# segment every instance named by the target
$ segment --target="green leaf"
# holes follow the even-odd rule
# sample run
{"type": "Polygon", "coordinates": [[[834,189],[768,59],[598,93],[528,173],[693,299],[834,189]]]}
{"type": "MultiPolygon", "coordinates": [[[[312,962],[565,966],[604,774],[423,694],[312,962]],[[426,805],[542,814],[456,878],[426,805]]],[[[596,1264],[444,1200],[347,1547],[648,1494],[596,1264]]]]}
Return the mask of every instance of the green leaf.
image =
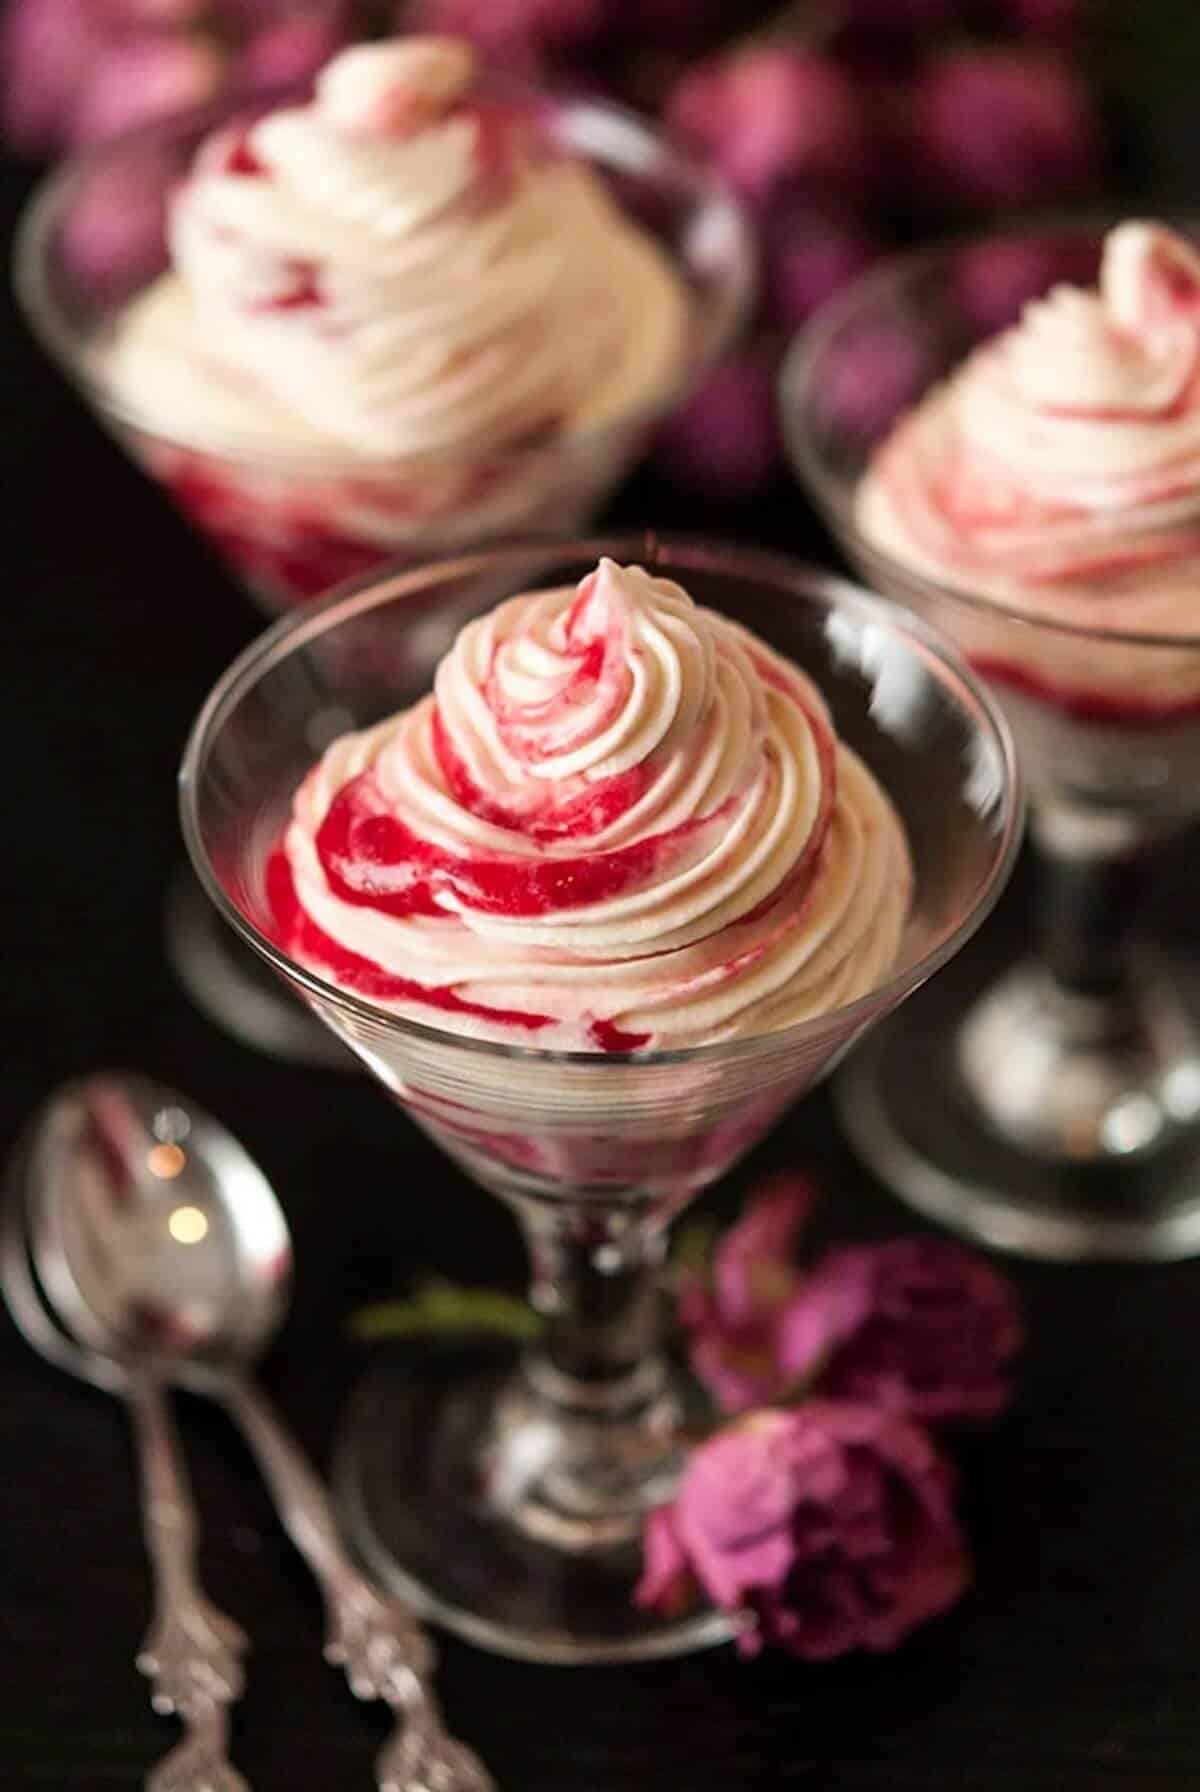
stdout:
{"type": "Polygon", "coordinates": [[[677,1228],[671,1253],[671,1269],[678,1275],[704,1275],[708,1271],[720,1229],[713,1220],[694,1219],[677,1228]]]}
{"type": "Polygon", "coordinates": [[[357,1310],[349,1319],[350,1334],[361,1342],[371,1343],[427,1336],[465,1336],[486,1334],[526,1343],[540,1334],[543,1321],[523,1299],[498,1290],[464,1287],[434,1276],[418,1282],[408,1297],[373,1304],[357,1310]]]}

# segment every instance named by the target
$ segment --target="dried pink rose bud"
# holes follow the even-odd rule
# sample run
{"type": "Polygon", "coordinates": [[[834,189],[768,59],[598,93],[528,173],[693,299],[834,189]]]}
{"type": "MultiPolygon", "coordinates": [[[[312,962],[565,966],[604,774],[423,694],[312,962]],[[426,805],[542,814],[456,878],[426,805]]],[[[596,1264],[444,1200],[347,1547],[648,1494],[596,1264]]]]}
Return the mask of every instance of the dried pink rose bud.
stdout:
{"type": "Polygon", "coordinates": [[[869,131],[861,97],[846,73],[831,59],[790,47],[763,46],[718,56],[687,71],[667,101],[666,123],[709,155],[734,186],[759,201],[785,183],[813,183],[851,188],[861,179],[868,159],[869,131]]]}
{"type": "Polygon", "coordinates": [[[646,1528],[644,1572],[635,1598],[653,1609],[676,1610],[697,1589],[742,1620],[737,1643],[745,1655],[773,1645],[808,1660],[828,1660],[854,1649],[891,1650],[917,1626],[952,1606],[969,1582],[969,1566],[954,1509],[952,1472],[925,1432],[895,1414],[842,1402],[815,1400],[792,1411],[749,1414],[693,1451],[672,1504],[653,1513],[646,1528]]]}
{"type": "Polygon", "coordinates": [[[1015,47],[956,52],[936,59],[928,66],[911,95],[911,148],[920,175],[934,196],[969,206],[1015,206],[1086,191],[1097,179],[1103,162],[1101,125],[1091,92],[1073,68],[1050,52],[1015,47]]]}
{"type": "Polygon", "coordinates": [[[346,43],[346,25],[339,14],[296,14],[266,25],[249,39],[240,53],[237,68],[238,82],[245,88],[254,91],[299,83],[316,74],[346,43]]]}
{"type": "Polygon", "coordinates": [[[788,331],[796,329],[826,301],[878,258],[879,248],[863,230],[852,223],[842,223],[814,209],[793,207],[767,219],[764,288],[765,302],[772,320],[788,331]]]}
{"type": "Polygon", "coordinates": [[[69,210],[64,221],[60,252],[72,278],[109,300],[132,292],[162,268],[165,262],[165,214],[167,198],[178,172],[177,162],[168,152],[123,155],[97,169],[80,191],[78,202],[69,210]]]}
{"type": "Polygon", "coordinates": [[[97,59],[82,91],[71,123],[71,140],[78,144],[98,141],[211,100],[219,90],[227,72],[225,59],[214,43],[195,37],[144,37],[107,48],[97,59]]]}
{"type": "Polygon", "coordinates": [[[1056,235],[1042,239],[1034,235],[999,236],[966,250],[956,259],[953,271],[953,298],[982,335],[993,334],[1016,322],[1025,303],[1046,293],[1056,284],[1065,282],[1087,286],[1094,284],[1097,269],[1094,245],[1082,240],[1075,246],[1056,235]]]}
{"type": "Polygon", "coordinates": [[[776,1348],[777,1323],[800,1279],[794,1260],[796,1243],[815,1199],[810,1183],[803,1176],[780,1174],[765,1182],[737,1222],[724,1233],[714,1253],[711,1279],[690,1278],[681,1289],[680,1318],[688,1335],[691,1368],[720,1409],[733,1414],[770,1401],[782,1387],[776,1348]]]}
{"type": "Polygon", "coordinates": [[[943,1239],[914,1237],[830,1251],[800,1282],[777,1326],[777,1361],[785,1379],[817,1378],[823,1395],[873,1404],[928,1423],[995,1418],[1011,1399],[1013,1364],[1024,1338],[1020,1310],[1011,1284],[978,1255],[943,1239]]]}
{"type": "Polygon", "coordinates": [[[717,497],[738,498],[758,489],[769,478],[778,458],[773,361],[764,350],[753,345],[722,362],[694,394],[667,419],[657,435],[656,459],[677,483],[717,497]]]}
{"type": "Polygon", "coordinates": [[[0,18],[0,128],[7,143],[19,153],[40,158],[55,150],[63,140],[91,70],[105,54],[109,41],[106,21],[87,0],[9,0],[0,18]]]}
{"type": "Polygon", "coordinates": [[[868,445],[878,440],[904,411],[922,395],[940,371],[932,343],[914,319],[907,323],[864,323],[840,335],[830,347],[825,362],[819,404],[824,427],[868,445]]]}

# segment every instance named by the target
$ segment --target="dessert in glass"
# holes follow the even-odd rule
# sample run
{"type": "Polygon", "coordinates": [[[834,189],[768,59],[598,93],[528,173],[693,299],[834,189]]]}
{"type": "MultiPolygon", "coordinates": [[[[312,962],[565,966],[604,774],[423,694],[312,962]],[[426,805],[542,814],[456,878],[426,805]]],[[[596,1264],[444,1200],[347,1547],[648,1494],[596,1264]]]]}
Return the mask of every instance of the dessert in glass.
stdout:
{"type": "MultiPolygon", "coordinates": [[[[248,109],[236,101],[107,143],[63,163],[30,205],[18,249],[18,284],[34,328],[113,433],[170,494],[264,608],[277,612],[396,556],[419,560],[503,534],[577,532],[632,466],[653,423],[718,357],[739,322],[752,281],[751,239],[740,209],[713,175],[606,102],[530,92],[480,76],[468,46],[449,38],[412,37],[341,52],[314,85],[248,109]],[[134,205],[136,230],[113,253],[114,210],[134,205]]],[[[337,1064],[350,1061],[219,927],[189,878],[171,890],[166,939],[174,969],[201,1008],[245,1042],[280,1057],[337,1064]]]]}
{"type": "Polygon", "coordinates": [[[921,1208],[998,1246],[1061,1258],[1182,1256],[1200,1248],[1200,1035],[1183,980],[1142,935],[1140,923],[1160,844],[1200,812],[1200,258],[1187,231],[1135,220],[1110,226],[1086,218],[944,247],[900,259],[848,289],[795,344],[783,373],[783,421],[797,466],[854,563],[885,594],[912,606],[948,635],[997,692],[1014,727],[1028,781],[1040,895],[1032,954],[985,989],[947,985],[879,1034],[839,1088],[843,1120],[872,1167],[921,1208]],[[980,276],[999,266],[1025,269],[1036,292],[998,332],[980,318],[980,276]],[[901,347],[905,376],[873,410],[854,381],[857,356],[901,347]]]}
{"type": "Polygon", "coordinates": [[[506,534],[578,531],[631,468],[653,424],[722,352],[743,312],[754,268],[749,233],[739,208],[716,179],[637,120],[603,101],[530,91],[482,75],[468,46],[452,38],[410,37],[343,50],[307,88],[249,107],[235,99],[68,158],[31,201],[18,246],[18,285],[34,329],[113,433],[171,496],[264,607],[278,612],[390,558],[422,559],[506,534]],[[134,190],[143,232],[98,266],[99,225],[134,190]]]}
{"type": "Polygon", "coordinates": [[[725,1637],[725,1620],[709,1611],[668,1618],[633,1606],[642,1522],[674,1485],[690,1395],[660,1347],[656,1281],[672,1216],[730,1167],[870,1027],[955,952],[997,898],[1017,849],[1021,807],[1009,735],[989,697],[923,625],[837,579],[751,550],[648,537],[506,547],[378,579],[280,623],[228,671],[197,721],[182,770],[182,824],[195,867],[215,905],[468,1175],[511,1207],[527,1238],[541,1339],[523,1356],[375,1370],[354,1404],[339,1452],[337,1483],[351,1537],[379,1577],[484,1646],[540,1660],[580,1661],[672,1653],[725,1637]]]}

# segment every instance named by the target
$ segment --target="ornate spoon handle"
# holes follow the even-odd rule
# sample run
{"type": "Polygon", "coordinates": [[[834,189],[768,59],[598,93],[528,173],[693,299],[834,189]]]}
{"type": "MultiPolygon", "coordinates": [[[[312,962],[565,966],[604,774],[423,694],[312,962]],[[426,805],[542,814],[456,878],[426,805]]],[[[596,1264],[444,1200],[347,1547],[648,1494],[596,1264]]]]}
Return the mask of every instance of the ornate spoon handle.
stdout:
{"type": "Polygon", "coordinates": [[[178,1715],[185,1727],[185,1738],[147,1779],[148,1792],[250,1792],[247,1783],[227,1760],[228,1706],[241,1695],[243,1685],[242,1656],[248,1644],[244,1632],[205,1597],[198,1583],[195,1565],[197,1523],[184,1465],[161,1385],[149,1377],[131,1377],[126,1394],[140,1454],[144,1535],[154,1575],[155,1611],[137,1659],[138,1669],[152,1681],[151,1703],[158,1713],[178,1715]]]}
{"type": "Polygon", "coordinates": [[[430,1681],[436,1661],[432,1641],[409,1609],[399,1600],[383,1596],[357,1571],[341,1544],[326,1491],[301,1451],[253,1384],[240,1376],[223,1382],[225,1403],[246,1436],[273,1491],[283,1525],[316,1576],[325,1600],[327,1624],[325,1658],[344,1669],[351,1689],[358,1698],[383,1700],[399,1713],[397,1736],[381,1751],[377,1772],[382,1792],[495,1792],[494,1782],[471,1750],[447,1735],[430,1681]]]}
{"type": "Polygon", "coordinates": [[[207,1707],[194,1706],[187,1719],[187,1730],[183,1740],[153,1769],[146,1782],[146,1792],[251,1792],[248,1783],[228,1762],[228,1706],[211,1702],[207,1707]]]}

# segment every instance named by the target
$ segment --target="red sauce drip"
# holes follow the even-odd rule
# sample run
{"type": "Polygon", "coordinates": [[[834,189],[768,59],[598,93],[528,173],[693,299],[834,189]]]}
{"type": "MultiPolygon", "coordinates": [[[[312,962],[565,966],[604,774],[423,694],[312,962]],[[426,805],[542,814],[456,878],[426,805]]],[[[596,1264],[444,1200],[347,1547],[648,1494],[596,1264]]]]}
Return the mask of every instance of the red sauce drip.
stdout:
{"type": "Polygon", "coordinates": [[[420,837],[385,809],[372,775],[365,773],[347,783],[334,799],[316,836],[317,852],[330,889],[344,901],[395,916],[446,914],[438,894],[449,893],[464,907],[483,913],[520,917],[531,917],[602,902],[647,883],[657,870],[684,851],[703,826],[718,819],[719,813],[606,853],[530,858],[456,855],[420,837]]]}
{"type": "Polygon", "coordinates": [[[629,1052],[637,1050],[645,1046],[652,1036],[648,1033],[637,1033],[623,1030],[610,1021],[598,1020],[593,1022],[590,1028],[590,1034],[595,1044],[604,1052],[629,1052]]]}
{"type": "Polygon", "coordinates": [[[1079,721],[1132,729],[1145,729],[1200,716],[1200,697],[1188,697],[1164,703],[1137,700],[1103,691],[1069,687],[1040,677],[1021,666],[999,659],[982,656],[972,658],[973,669],[989,681],[1007,686],[1079,721]]]}
{"type": "Polygon", "coordinates": [[[531,160],[539,147],[539,139],[534,118],[529,111],[513,105],[481,98],[465,102],[455,115],[473,119],[477,128],[474,152],[476,164],[486,188],[499,198],[510,191],[523,164],[531,160]]]}
{"type": "Polygon", "coordinates": [[[217,474],[212,463],[194,455],[173,465],[163,476],[176,503],[213,542],[226,559],[252,583],[259,579],[281,588],[296,602],[315,595],[344,579],[370,570],[383,556],[379,546],[345,535],[286,503],[260,502],[217,474]]]}
{"type": "Polygon", "coordinates": [[[281,312],[322,307],[324,300],[318,281],[318,267],[315,262],[299,258],[286,260],[282,267],[287,283],[280,291],[252,308],[259,312],[281,312]]]}
{"type": "Polygon", "coordinates": [[[265,166],[250,145],[248,131],[243,131],[233,136],[224,164],[224,171],[230,174],[249,177],[262,176],[265,172],[265,166]]]}
{"type": "Polygon", "coordinates": [[[584,739],[603,731],[615,721],[627,699],[633,679],[627,658],[628,642],[624,629],[607,627],[608,615],[597,617],[598,631],[577,644],[576,637],[581,617],[578,599],[571,610],[565,638],[575,660],[567,677],[540,702],[511,702],[504,694],[492,663],[483,691],[503,741],[516,756],[530,763],[573,750],[584,739]]]}
{"type": "Polygon", "coordinates": [[[647,764],[632,767],[625,772],[593,783],[582,782],[572,793],[558,800],[552,786],[537,804],[518,810],[505,808],[482,792],[454,747],[439,711],[435,706],[432,723],[432,737],[435,755],[449,790],[460,806],[480,819],[535,840],[590,837],[614,823],[643,796],[653,776],[647,764]]]}
{"type": "Polygon", "coordinates": [[[266,879],[268,904],[272,919],[272,936],[280,947],[307,963],[324,969],[341,986],[370,1000],[415,1002],[438,1011],[472,1016],[495,1023],[534,1032],[554,1023],[552,1017],[515,1010],[496,1009],[464,999],[450,986],[428,987],[390,973],[331,939],[307,914],[297,897],[291,866],[282,847],[276,847],[268,861],[266,879]]]}

